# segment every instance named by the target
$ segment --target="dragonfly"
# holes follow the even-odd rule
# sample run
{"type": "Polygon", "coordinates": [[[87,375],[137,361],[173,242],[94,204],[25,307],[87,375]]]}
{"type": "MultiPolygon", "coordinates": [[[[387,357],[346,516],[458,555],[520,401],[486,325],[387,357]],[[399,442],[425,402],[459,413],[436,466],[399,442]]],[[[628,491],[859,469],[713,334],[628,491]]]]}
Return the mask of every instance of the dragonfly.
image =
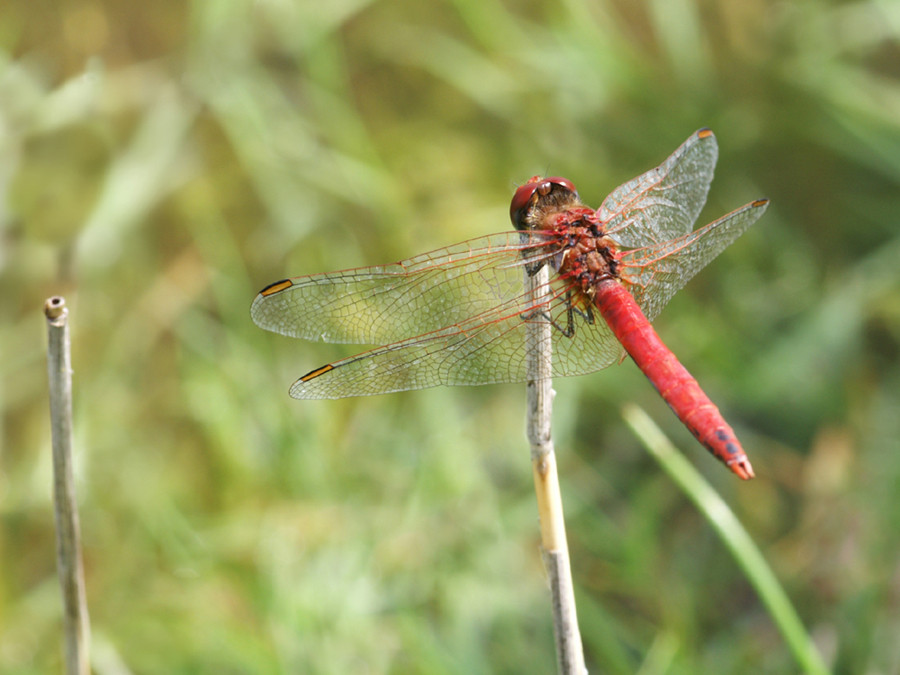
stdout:
{"type": "Polygon", "coordinates": [[[754,478],[754,471],[732,428],[689,372],[667,348],[650,323],[679,289],[764,214],[769,200],[759,198],[694,231],[693,226],[706,200],[719,152],[713,131],[705,128],[694,133],[660,165],[614,189],[596,210],[583,205],[573,184],[565,178],[535,176],[516,190],[509,209],[514,230],[473,239],[387,265],[358,268],[279,280],[263,288],[252,302],[251,317],[258,326],[284,335],[314,341],[380,346],[311,370],[291,385],[290,396],[300,399],[328,399],[372,395],[444,385],[477,385],[527,381],[529,351],[538,348],[525,337],[530,325],[541,321],[551,325],[552,361],[548,376],[575,376],[601,370],[630,356],[697,440],[742,479],[754,478]],[[526,291],[525,278],[549,269],[548,281],[526,291]]]}

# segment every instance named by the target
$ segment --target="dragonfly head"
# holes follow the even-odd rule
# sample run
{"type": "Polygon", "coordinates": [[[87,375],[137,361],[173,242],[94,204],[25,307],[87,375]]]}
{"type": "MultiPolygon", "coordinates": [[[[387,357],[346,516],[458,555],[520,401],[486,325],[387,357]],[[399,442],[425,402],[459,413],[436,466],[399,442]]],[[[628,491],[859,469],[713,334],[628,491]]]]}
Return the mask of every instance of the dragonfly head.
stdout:
{"type": "Polygon", "coordinates": [[[527,230],[540,229],[539,225],[543,215],[549,210],[557,211],[581,204],[575,187],[570,180],[560,177],[547,177],[533,176],[528,182],[517,189],[512,199],[510,207],[510,216],[512,223],[517,230],[527,230]]]}

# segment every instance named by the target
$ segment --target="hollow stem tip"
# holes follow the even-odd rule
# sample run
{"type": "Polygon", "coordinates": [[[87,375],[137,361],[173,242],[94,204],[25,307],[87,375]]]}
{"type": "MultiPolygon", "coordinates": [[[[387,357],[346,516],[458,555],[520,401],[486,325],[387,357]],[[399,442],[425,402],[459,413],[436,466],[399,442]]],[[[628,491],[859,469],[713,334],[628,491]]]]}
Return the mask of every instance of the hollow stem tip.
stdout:
{"type": "Polygon", "coordinates": [[[46,317],[51,320],[57,319],[66,312],[66,306],[65,299],[60,296],[52,296],[45,301],[44,308],[44,312],[46,317]]]}

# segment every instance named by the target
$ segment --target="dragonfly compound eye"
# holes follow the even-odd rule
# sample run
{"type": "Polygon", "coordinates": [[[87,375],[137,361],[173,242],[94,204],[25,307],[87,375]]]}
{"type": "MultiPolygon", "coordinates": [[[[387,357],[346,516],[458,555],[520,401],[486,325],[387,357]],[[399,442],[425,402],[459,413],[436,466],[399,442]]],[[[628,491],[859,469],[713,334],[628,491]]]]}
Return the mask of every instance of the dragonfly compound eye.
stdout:
{"type": "Polygon", "coordinates": [[[514,194],[510,207],[510,218],[515,228],[520,230],[525,229],[524,218],[527,210],[531,204],[535,193],[543,179],[540,177],[534,176],[527,183],[519,187],[514,194]]]}
{"type": "Polygon", "coordinates": [[[543,180],[551,187],[555,187],[560,188],[572,193],[577,196],[577,191],[573,183],[567,179],[562,177],[550,177],[543,180]]]}

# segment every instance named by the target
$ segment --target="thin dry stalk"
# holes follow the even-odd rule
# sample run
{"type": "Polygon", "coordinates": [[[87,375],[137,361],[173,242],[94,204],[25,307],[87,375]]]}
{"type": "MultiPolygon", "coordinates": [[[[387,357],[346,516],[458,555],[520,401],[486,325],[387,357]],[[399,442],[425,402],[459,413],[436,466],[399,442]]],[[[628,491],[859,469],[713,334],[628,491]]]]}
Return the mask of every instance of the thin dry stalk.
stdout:
{"type": "Polygon", "coordinates": [[[66,668],[67,675],[85,675],[89,673],[89,647],[90,629],[85,592],[81,554],[80,535],[72,467],[72,434],[71,367],[67,318],[68,312],[63,298],[56,296],[48,299],[44,306],[48,329],[48,368],[54,480],[54,506],[57,535],[57,562],[63,600],[66,668]]]}
{"type": "MultiPolygon", "coordinates": [[[[532,466],[538,505],[542,542],[542,553],[550,587],[558,668],[561,675],[583,675],[586,671],[581,638],[578,626],[569,556],[555,454],[551,433],[551,418],[553,393],[551,380],[552,348],[552,327],[549,322],[534,320],[527,324],[527,434],[531,447],[532,466]]],[[[534,275],[525,274],[525,285],[537,307],[548,288],[549,271],[545,265],[534,275]]]]}

